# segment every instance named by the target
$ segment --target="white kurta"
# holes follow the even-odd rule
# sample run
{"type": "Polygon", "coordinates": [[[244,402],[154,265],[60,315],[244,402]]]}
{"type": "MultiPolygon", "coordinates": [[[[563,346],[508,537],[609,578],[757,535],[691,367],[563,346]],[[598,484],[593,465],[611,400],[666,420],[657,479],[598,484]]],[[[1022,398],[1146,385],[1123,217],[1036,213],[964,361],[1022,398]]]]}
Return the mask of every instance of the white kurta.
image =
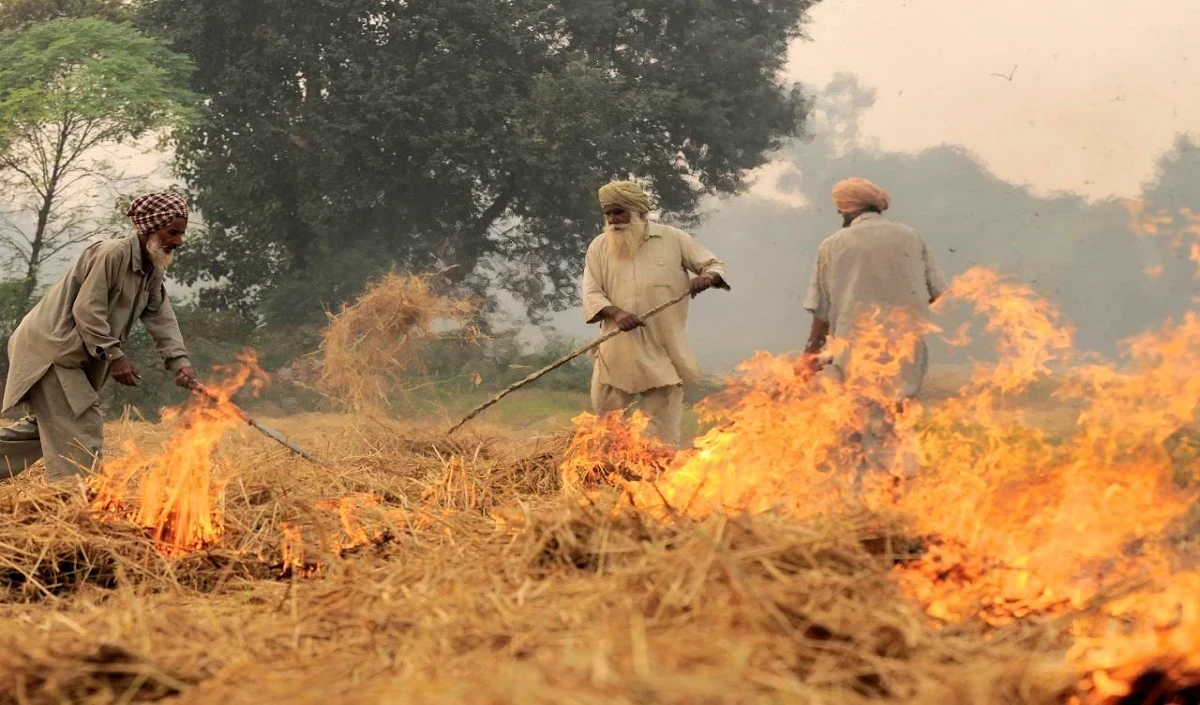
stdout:
{"type": "MultiPolygon", "coordinates": [[[[583,317],[590,323],[598,321],[601,310],[611,305],[640,316],[688,291],[692,274],[717,274],[725,277],[724,264],[710,251],[685,232],[659,223],[648,223],[645,239],[633,257],[627,261],[610,256],[605,234],[597,237],[588,248],[582,282],[583,317]]],[[[686,337],[686,328],[689,301],[685,300],[647,320],[645,326],[620,335],[600,346],[595,357],[597,381],[629,394],[691,382],[699,378],[700,370],[686,337]]],[[[606,333],[618,328],[613,321],[601,320],[601,332],[606,333]]]]}
{"type": "MultiPolygon", "coordinates": [[[[877,306],[885,310],[903,309],[919,320],[927,319],[931,300],[945,292],[946,284],[924,241],[916,230],[873,213],[866,213],[821,243],[804,306],[816,317],[830,323],[830,336],[853,341],[857,316],[867,307],[877,306]]],[[[927,362],[927,351],[922,340],[913,361],[902,369],[900,389],[902,396],[915,396],[922,386],[927,362]]],[[[849,353],[831,361],[835,371],[844,376],[849,353]]]]}

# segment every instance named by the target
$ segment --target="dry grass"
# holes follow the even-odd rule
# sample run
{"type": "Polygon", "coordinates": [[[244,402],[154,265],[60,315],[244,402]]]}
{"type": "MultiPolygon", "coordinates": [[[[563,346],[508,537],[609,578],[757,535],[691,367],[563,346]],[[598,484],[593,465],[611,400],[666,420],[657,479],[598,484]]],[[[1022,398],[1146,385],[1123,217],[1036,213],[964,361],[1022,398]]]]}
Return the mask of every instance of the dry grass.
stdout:
{"type": "MultiPolygon", "coordinates": [[[[968,628],[951,633],[931,628],[921,611],[902,596],[888,569],[906,556],[902,528],[886,517],[853,515],[802,526],[769,516],[666,526],[633,511],[614,512],[609,494],[587,499],[560,489],[558,468],[565,437],[529,438],[482,426],[449,442],[422,427],[394,428],[341,416],[312,416],[275,422],[281,430],[335,464],[335,471],[310,466],[252,434],[234,434],[223,444],[222,465],[238,473],[226,497],[227,533],[220,548],[180,560],[166,559],[138,530],[91,516],[80,491],[53,490],[31,478],[0,488],[0,615],[0,703],[581,703],[1058,703],[1078,678],[1063,666],[1056,634],[1022,629],[991,640],[968,628]]],[[[133,435],[144,445],[164,431],[142,425],[114,427],[113,437],[133,435]]]]}
{"type": "Polygon", "coordinates": [[[321,363],[316,386],[322,392],[341,401],[354,410],[381,408],[387,405],[407,375],[419,366],[424,345],[436,335],[438,326],[457,326],[463,324],[473,311],[469,302],[437,296],[432,291],[429,277],[397,274],[393,271],[371,286],[358,300],[331,317],[321,344],[321,363]]]}

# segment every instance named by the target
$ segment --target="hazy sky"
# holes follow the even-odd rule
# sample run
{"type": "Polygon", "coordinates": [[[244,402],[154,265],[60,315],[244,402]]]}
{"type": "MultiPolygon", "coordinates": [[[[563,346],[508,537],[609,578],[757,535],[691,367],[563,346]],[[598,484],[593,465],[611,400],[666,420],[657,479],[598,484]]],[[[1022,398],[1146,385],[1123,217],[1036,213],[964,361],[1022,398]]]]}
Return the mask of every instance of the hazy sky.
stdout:
{"type": "Polygon", "coordinates": [[[864,116],[863,131],[888,151],[913,151],[943,143],[960,144],[978,155],[1002,179],[1033,185],[1039,191],[1068,190],[1094,197],[1136,195],[1139,185],[1150,177],[1155,157],[1168,148],[1177,133],[1200,127],[1200,0],[1008,0],[1001,2],[950,0],[825,0],[811,12],[810,42],[798,42],[791,51],[789,72],[793,79],[821,87],[838,71],[856,74],[863,85],[878,89],[877,104],[864,116]],[[1012,81],[991,74],[1012,75],[1012,81]]]}

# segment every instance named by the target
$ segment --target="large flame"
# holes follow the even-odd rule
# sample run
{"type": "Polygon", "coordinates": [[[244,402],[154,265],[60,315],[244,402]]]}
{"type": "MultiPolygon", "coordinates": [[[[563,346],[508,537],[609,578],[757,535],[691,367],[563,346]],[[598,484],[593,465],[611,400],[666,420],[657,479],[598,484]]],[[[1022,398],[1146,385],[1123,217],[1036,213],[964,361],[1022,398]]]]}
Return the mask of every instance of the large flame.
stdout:
{"type": "MultiPolygon", "coordinates": [[[[790,360],[763,353],[742,365],[726,394],[701,404],[702,419],[714,426],[689,449],[666,461],[638,420],[622,430],[618,420],[581,416],[563,471],[578,483],[599,479],[589,468],[607,468],[601,477],[623,488],[632,503],[661,517],[783,511],[801,520],[857,503],[904,514],[925,548],[924,555],[897,568],[897,577],[934,619],[1003,625],[1029,617],[1085,613],[1093,616],[1073,619],[1070,658],[1087,675],[1084,692],[1095,703],[1126,696],[1151,672],[1171,682],[1200,683],[1200,575],[1186,570],[1191,508],[1197,498],[1199,433],[1193,431],[1200,398],[1200,312],[1126,341],[1120,365],[1074,354],[1071,330],[1054,307],[1028,287],[976,268],[957,278],[938,309],[968,306],[997,353],[995,361],[979,365],[956,395],[924,406],[895,404],[894,380],[897,362],[887,351],[910,348],[911,337],[931,333],[933,328],[877,311],[868,312],[849,346],[850,371],[843,383],[798,377],[790,360]],[[1065,432],[1047,433],[1025,416],[1027,396],[1052,383],[1055,403],[1078,410],[1077,422],[1065,432]]],[[[1139,234],[1159,237],[1200,259],[1200,219],[1190,213],[1150,213],[1137,204],[1130,208],[1139,234]]],[[[965,344],[971,331],[959,329],[947,341],[965,344]]]]}
{"type": "Polygon", "coordinates": [[[227,379],[211,391],[216,400],[197,397],[180,409],[164,412],[164,423],[175,423],[178,428],[153,455],[142,451],[131,441],[126,443],[120,456],[104,462],[102,471],[89,480],[89,488],[93,495],[93,508],[104,514],[125,519],[145,528],[165,553],[178,554],[212,545],[220,539],[224,528],[222,506],[229,475],[221,471],[214,458],[218,443],[226,433],[244,423],[229,398],[248,383],[261,384],[266,377],[253,354],[247,353],[239,357],[239,364],[226,370],[227,379]]]}

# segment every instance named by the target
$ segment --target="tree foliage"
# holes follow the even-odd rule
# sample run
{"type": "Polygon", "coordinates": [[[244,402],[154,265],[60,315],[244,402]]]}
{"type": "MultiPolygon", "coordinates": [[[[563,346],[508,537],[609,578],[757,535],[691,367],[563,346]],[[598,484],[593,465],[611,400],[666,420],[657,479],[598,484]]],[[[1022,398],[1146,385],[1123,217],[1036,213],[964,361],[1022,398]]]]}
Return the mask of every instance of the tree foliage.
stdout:
{"type": "Polygon", "coordinates": [[[320,302],[329,304],[362,279],[362,262],[375,270],[394,264],[425,271],[449,267],[458,281],[480,286],[494,282],[537,311],[571,301],[584,247],[600,224],[594,190],[609,178],[634,176],[652,187],[665,216],[690,223],[704,195],[739,191],[746,171],[760,165],[766,152],[800,131],[807,106],[798,89],[784,85],[779,78],[788,43],[799,34],[810,0],[518,0],[508,2],[336,0],[156,0],[147,4],[142,20],[173,39],[197,63],[194,88],[210,97],[203,120],[182,136],[178,162],[210,229],[182,258],[180,269],[188,282],[208,281],[205,302],[217,307],[279,310],[286,320],[321,314],[320,302]]]}
{"type": "Polygon", "coordinates": [[[0,34],[0,189],[12,205],[0,218],[0,246],[24,275],[26,299],[33,294],[43,265],[101,229],[109,211],[99,201],[100,187],[118,174],[105,160],[105,149],[178,124],[189,114],[194,98],[186,86],[189,68],[188,58],[172,52],[160,42],[140,34],[131,24],[89,18],[53,20],[0,34]]]}
{"type": "Polygon", "coordinates": [[[130,0],[5,0],[0,5],[0,30],[21,29],[33,23],[66,18],[83,18],[90,17],[117,22],[133,20],[135,16],[136,4],[130,0]]]}

